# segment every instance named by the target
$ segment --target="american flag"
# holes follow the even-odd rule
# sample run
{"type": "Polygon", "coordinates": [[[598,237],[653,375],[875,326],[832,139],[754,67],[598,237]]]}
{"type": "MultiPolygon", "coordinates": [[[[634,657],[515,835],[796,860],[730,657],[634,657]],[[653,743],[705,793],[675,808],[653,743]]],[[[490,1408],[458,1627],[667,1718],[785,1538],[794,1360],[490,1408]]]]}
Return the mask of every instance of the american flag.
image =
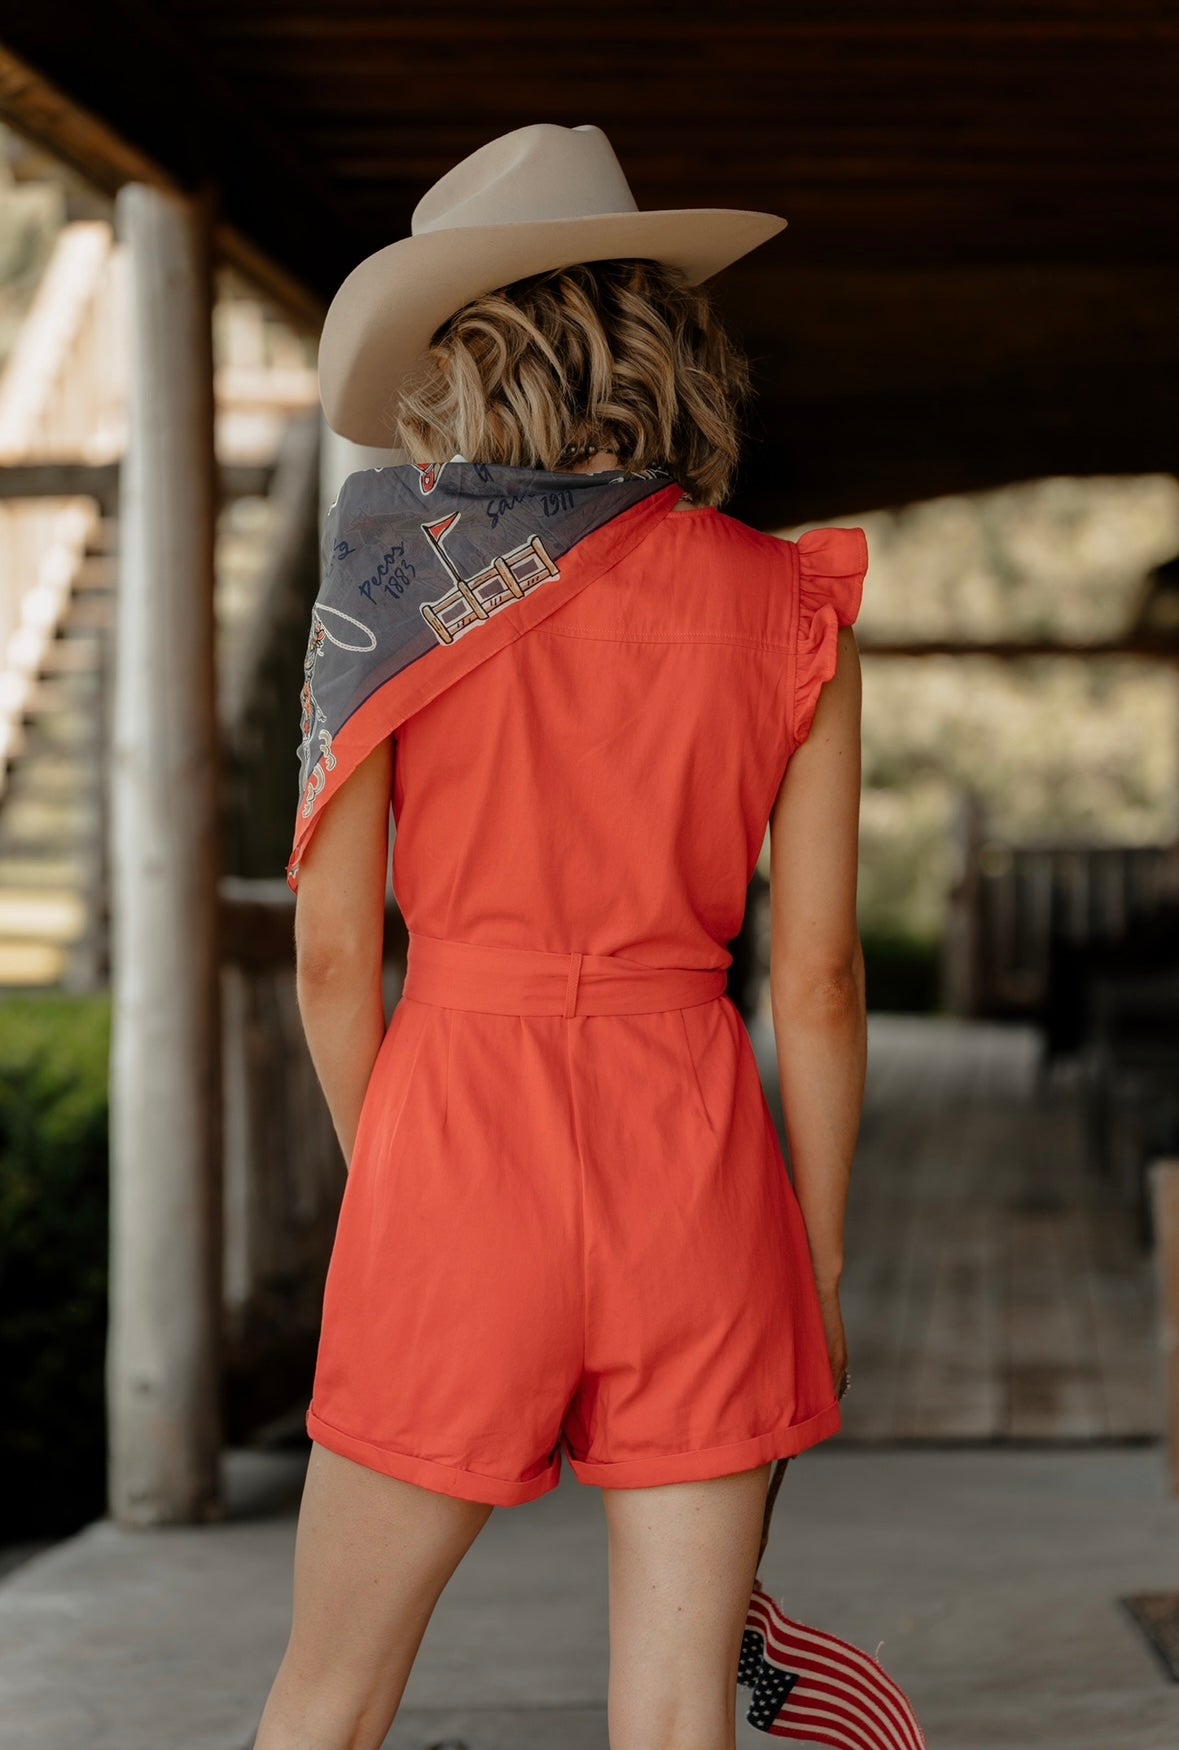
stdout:
{"type": "Polygon", "coordinates": [[[927,1750],[926,1741],[907,1696],[873,1656],[835,1635],[788,1618],[756,1579],[742,1642],[738,1684],[753,1691],[746,1716],[748,1723],[769,1735],[848,1750],[927,1750]]]}

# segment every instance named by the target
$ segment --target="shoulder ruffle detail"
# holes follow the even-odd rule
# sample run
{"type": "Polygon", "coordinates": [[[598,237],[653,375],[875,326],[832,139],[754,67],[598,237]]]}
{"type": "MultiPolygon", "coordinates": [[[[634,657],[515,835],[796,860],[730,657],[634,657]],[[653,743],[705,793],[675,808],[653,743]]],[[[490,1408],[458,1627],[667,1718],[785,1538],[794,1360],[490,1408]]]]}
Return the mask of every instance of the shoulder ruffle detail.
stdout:
{"type": "Polygon", "coordinates": [[[807,739],[822,688],[836,673],[838,630],[855,622],[861,605],[863,584],[869,559],[866,535],[862,527],[812,529],[797,540],[799,567],[799,606],[793,728],[795,746],[807,739]]]}

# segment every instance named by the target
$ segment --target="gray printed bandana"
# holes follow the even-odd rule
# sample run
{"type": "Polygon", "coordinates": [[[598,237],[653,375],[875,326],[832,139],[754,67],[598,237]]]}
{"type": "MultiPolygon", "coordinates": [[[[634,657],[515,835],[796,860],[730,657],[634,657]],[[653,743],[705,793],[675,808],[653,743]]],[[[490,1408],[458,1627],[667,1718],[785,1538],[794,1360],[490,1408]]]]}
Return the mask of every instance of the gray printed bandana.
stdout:
{"type": "Polygon", "coordinates": [[[294,842],[285,876],[295,891],[302,852],[326,803],[366,755],[408,717],[470,669],[537,623],[634,547],[683,495],[667,470],[578,474],[455,461],[439,464],[410,464],[362,471],[348,477],[325,522],[321,549],[321,586],[312,610],[301,695],[300,790],[294,842]]]}

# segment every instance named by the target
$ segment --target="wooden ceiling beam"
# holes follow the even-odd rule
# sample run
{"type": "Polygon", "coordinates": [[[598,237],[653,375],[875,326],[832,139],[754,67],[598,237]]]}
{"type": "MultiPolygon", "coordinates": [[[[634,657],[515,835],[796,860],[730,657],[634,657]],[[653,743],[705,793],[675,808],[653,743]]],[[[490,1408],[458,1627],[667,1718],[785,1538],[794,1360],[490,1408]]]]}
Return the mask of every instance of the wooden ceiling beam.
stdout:
{"type": "Polygon", "coordinates": [[[937,388],[961,398],[1004,379],[1025,384],[1030,395],[1076,369],[1100,368],[1131,388],[1137,378],[1172,386],[1179,375],[1179,265],[1038,267],[1023,262],[979,269],[960,265],[894,270],[881,263],[841,271],[769,260],[768,247],[720,274],[712,289],[715,301],[751,349],[774,361],[781,384],[803,398],[916,394],[937,388]]]}
{"type": "MultiPolygon", "coordinates": [[[[804,11],[783,9],[777,0],[746,0],[740,16],[740,36],[754,43],[829,51],[831,46],[888,45],[919,55],[938,49],[1051,44],[1097,46],[1179,38],[1179,21],[1156,0],[1128,0],[1114,11],[1102,0],[1070,5],[1061,0],[1033,11],[1024,0],[990,0],[984,15],[948,9],[939,0],[880,9],[878,0],[839,0],[804,11]]],[[[534,0],[500,0],[493,14],[478,3],[449,4],[443,13],[422,10],[391,13],[381,0],[366,6],[354,0],[330,10],[293,0],[258,6],[253,0],[172,0],[172,11],[204,20],[206,31],[230,41],[433,41],[442,29],[469,40],[502,40],[508,27],[534,25],[538,15],[534,0]]],[[[669,15],[653,7],[637,11],[632,0],[597,0],[593,18],[602,35],[625,31],[629,40],[667,43],[669,15]]],[[[673,8],[676,44],[708,41],[733,28],[709,0],[680,0],[673,8]]],[[[544,42],[557,47],[586,40],[583,15],[544,9],[544,42]]]]}
{"type": "Polygon", "coordinates": [[[755,360],[756,399],[733,507],[736,514],[758,527],[778,527],[807,519],[838,519],[872,509],[897,508],[942,496],[980,492],[1044,477],[1179,474],[1179,431],[1174,423],[1174,371],[1147,375],[1077,363],[1073,368],[1001,376],[965,391],[926,385],[913,393],[801,396],[791,392],[788,382],[771,380],[780,360],[755,360]]]}
{"type": "Polygon", "coordinates": [[[208,75],[191,43],[142,0],[106,0],[98,17],[85,0],[49,0],[13,13],[5,20],[0,58],[0,111],[12,124],[110,194],[131,179],[159,186],[215,192],[220,240],[227,255],[253,277],[264,272],[272,290],[289,308],[322,313],[322,290],[336,284],[366,249],[318,168],[271,134],[234,90],[208,75]],[[96,65],[101,67],[102,116],[90,107],[96,65]]]}
{"type": "Polygon", "coordinates": [[[616,148],[641,207],[740,206],[782,213],[788,229],[717,279],[717,303],[755,359],[758,433],[733,509],[765,527],[1041,476],[1179,468],[1176,427],[1179,159],[1179,16],[1161,0],[994,0],[985,9],[947,7],[944,0],[830,0],[801,8],[748,0],[736,24],[707,0],[676,0],[636,10],[632,0],[598,0],[592,18],[522,0],[410,10],[370,0],[39,0],[12,12],[3,33],[24,72],[0,71],[0,104],[21,128],[112,191],[133,175],[217,190],[224,253],[254,279],[272,273],[303,289],[309,321],[362,254],[408,232],[413,208],[431,182],[487,140],[533,120],[600,123],[616,148]]]}
{"type": "Polygon", "coordinates": [[[219,187],[228,223],[325,295],[367,250],[404,231],[423,188],[491,135],[535,118],[537,57],[543,53],[546,106],[554,120],[596,119],[609,131],[642,206],[745,205],[783,213],[795,228],[786,260],[934,262],[1178,259],[1179,125],[1174,97],[1179,21],[1159,0],[1129,0],[1115,11],[1080,0],[1038,8],[996,3],[981,17],[920,0],[881,12],[867,0],[788,10],[761,0],[744,7],[738,28],[701,0],[647,10],[606,0],[588,33],[581,17],[509,0],[492,15],[476,5],[391,12],[382,0],[169,0],[108,0],[98,12],[84,0],[45,0],[11,13],[7,45],[80,104],[100,104],[107,125],[183,184],[203,176],[219,187]]]}

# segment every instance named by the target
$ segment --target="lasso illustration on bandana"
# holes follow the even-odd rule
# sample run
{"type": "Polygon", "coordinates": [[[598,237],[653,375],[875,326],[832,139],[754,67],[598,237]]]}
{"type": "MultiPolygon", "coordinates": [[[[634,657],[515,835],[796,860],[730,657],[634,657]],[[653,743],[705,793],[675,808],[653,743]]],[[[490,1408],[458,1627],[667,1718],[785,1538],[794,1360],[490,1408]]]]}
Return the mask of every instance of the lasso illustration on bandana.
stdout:
{"type": "Polygon", "coordinates": [[[343,651],[369,653],[376,647],[376,635],[363,622],[339,609],[317,600],[313,606],[311,629],[304,661],[304,682],[300,693],[302,740],[300,750],[301,759],[306,760],[306,751],[314,738],[318,740],[320,756],[311,769],[304,791],[303,816],[309,816],[326,781],[326,773],[335,768],[336,760],[332,748],[332,735],[325,715],[314,695],[314,673],[324,643],[329,641],[343,651]],[[322,618],[327,613],[353,626],[364,635],[365,642],[351,643],[332,634],[322,618]]]}

